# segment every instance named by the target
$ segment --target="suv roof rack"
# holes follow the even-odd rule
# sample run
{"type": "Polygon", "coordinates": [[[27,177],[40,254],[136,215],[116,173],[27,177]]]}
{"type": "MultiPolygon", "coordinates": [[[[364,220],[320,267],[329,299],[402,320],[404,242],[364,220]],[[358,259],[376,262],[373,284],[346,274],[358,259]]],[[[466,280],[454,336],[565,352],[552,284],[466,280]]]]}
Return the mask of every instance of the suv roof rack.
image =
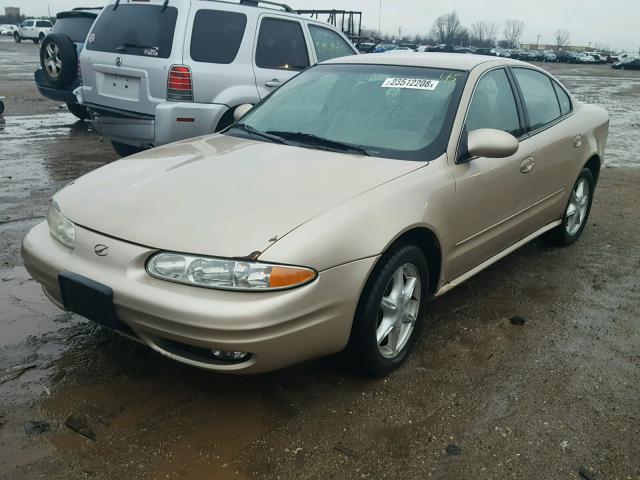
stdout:
{"type": "Polygon", "coordinates": [[[102,7],[76,7],[71,9],[72,11],[81,10],[101,10],[104,8],[102,7]]]}
{"type": "Polygon", "coordinates": [[[262,4],[279,7],[283,9],[285,12],[292,13],[298,13],[287,4],[286,4],[273,1],[269,0],[240,0],[240,4],[249,6],[258,7],[262,4]]]}

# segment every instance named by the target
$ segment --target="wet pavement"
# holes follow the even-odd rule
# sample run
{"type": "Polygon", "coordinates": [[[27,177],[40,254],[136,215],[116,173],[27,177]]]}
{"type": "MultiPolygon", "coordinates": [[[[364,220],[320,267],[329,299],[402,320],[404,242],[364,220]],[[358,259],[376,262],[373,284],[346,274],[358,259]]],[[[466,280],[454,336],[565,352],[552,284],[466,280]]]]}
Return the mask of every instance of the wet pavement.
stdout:
{"type": "Polygon", "coordinates": [[[235,377],[213,374],[183,366],[52,306],[21,265],[19,240],[45,214],[48,198],[63,184],[116,158],[109,145],[57,103],[40,98],[31,78],[38,61],[36,45],[1,40],[0,64],[12,66],[0,75],[0,96],[6,96],[5,124],[0,124],[0,479],[244,479],[463,478],[496,479],[512,478],[579,479],[579,469],[597,479],[640,479],[640,160],[640,72],[615,72],[607,66],[547,66],[581,99],[602,105],[612,114],[607,166],[602,173],[589,225],[582,239],[569,249],[552,248],[540,241],[533,242],[430,305],[428,325],[410,360],[400,371],[383,380],[362,379],[329,358],[264,375],[235,377]],[[65,425],[72,414],[92,440],[65,425]],[[522,326],[509,320],[516,314],[525,318],[522,326]]]}

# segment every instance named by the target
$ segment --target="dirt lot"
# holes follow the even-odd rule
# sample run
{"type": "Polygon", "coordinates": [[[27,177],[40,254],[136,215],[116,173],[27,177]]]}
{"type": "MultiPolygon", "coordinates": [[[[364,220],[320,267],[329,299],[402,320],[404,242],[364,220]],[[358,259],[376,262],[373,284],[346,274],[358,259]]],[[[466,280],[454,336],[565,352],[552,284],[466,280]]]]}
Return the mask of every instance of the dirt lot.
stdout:
{"type": "Polygon", "coordinates": [[[617,72],[606,66],[548,66],[579,98],[605,106],[612,116],[609,153],[586,233],[577,244],[564,250],[533,242],[432,304],[428,326],[411,360],[398,372],[385,380],[364,380],[324,359],[266,375],[234,377],[217,375],[182,366],[52,306],[22,268],[18,247],[22,236],[45,214],[48,197],[67,182],[116,158],[108,144],[56,103],[40,98],[31,78],[38,61],[36,46],[0,40],[0,95],[6,96],[6,123],[0,126],[0,479],[347,479],[364,478],[505,479],[578,479],[580,467],[594,479],[640,479],[640,160],[640,72],[617,72]],[[88,416],[89,440],[64,425],[69,415],[88,416]],[[48,421],[49,431],[27,433],[34,421],[48,421]],[[8,368],[16,365],[34,365],[19,376],[8,368]],[[525,325],[512,325],[508,319],[517,314],[526,317],[525,325]]]}

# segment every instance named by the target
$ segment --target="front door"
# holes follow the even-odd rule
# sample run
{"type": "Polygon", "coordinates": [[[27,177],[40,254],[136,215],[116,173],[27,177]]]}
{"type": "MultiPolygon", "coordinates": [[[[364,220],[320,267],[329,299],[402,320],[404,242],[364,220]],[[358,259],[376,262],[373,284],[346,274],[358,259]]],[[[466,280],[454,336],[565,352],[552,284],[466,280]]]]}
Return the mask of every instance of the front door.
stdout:
{"type": "Polygon", "coordinates": [[[254,68],[256,83],[260,97],[263,98],[301,71],[309,67],[310,59],[306,40],[301,22],[296,20],[268,15],[263,15],[260,19],[258,27],[258,33],[254,53],[254,68]]]}
{"type": "MultiPolygon", "coordinates": [[[[527,167],[535,156],[535,142],[529,138],[520,138],[518,152],[507,158],[465,158],[466,143],[463,133],[458,161],[453,167],[456,187],[455,216],[451,221],[455,229],[454,244],[451,250],[449,279],[455,279],[521,239],[522,225],[521,212],[526,209],[529,201],[522,191],[526,181],[527,167]]],[[[520,137],[523,131],[521,119],[509,77],[504,69],[500,68],[488,72],[481,77],[476,86],[469,108],[464,128],[467,133],[482,128],[498,129],[520,137]]]]}

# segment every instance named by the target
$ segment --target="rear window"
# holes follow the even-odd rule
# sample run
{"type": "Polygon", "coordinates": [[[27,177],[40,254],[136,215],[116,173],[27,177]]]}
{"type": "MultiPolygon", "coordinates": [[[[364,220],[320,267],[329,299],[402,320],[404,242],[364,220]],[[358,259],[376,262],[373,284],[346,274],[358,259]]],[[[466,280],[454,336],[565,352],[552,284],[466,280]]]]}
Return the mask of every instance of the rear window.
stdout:
{"type": "Polygon", "coordinates": [[[87,41],[86,49],[97,51],[164,58],[168,58],[171,52],[176,21],[178,13],[176,7],[168,7],[162,12],[162,5],[146,5],[120,4],[114,12],[113,5],[107,6],[99,17],[87,41]]]}
{"type": "Polygon", "coordinates": [[[245,31],[247,20],[246,15],[241,13],[211,10],[200,10],[195,14],[190,49],[190,55],[193,61],[222,64],[229,64],[233,62],[239,50],[245,31]]]}
{"type": "Polygon", "coordinates": [[[37,21],[36,23],[36,27],[43,28],[51,28],[52,26],[51,22],[47,21],[37,21]]]}
{"type": "Polygon", "coordinates": [[[83,17],[77,17],[75,18],[62,18],[58,19],[52,30],[53,33],[67,35],[72,41],[81,43],[84,42],[90,29],[94,22],[95,18],[83,17]]]}

